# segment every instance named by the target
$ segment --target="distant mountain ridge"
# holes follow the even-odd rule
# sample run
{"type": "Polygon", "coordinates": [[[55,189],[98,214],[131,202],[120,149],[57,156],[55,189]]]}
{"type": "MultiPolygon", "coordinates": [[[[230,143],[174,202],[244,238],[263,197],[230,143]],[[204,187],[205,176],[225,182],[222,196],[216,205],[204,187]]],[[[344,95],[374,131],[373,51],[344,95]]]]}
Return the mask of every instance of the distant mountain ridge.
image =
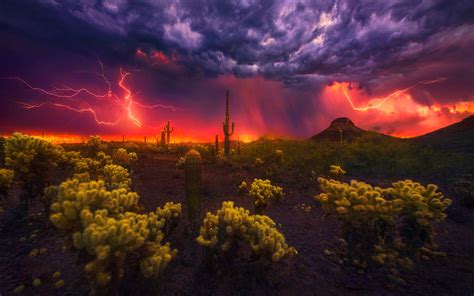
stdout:
{"type": "Polygon", "coordinates": [[[407,141],[429,145],[437,149],[449,151],[474,152],[474,114],[461,121],[434,131],[421,136],[405,139],[395,137],[372,131],[367,131],[356,126],[349,118],[343,117],[333,120],[328,128],[310,138],[311,140],[320,141],[330,141],[337,142],[341,140],[341,135],[344,142],[350,142],[364,135],[373,135],[382,137],[407,141]]]}
{"type": "Polygon", "coordinates": [[[349,118],[345,117],[340,117],[342,118],[337,118],[331,122],[330,126],[321,132],[315,135],[310,138],[311,140],[322,141],[341,141],[341,137],[343,142],[350,142],[366,134],[379,135],[382,137],[390,137],[390,136],[383,134],[371,131],[367,131],[356,126],[349,118]]]}
{"type": "Polygon", "coordinates": [[[443,150],[455,151],[474,152],[474,114],[461,121],[426,134],[416,137],[408,139],[410,140],[419,143],[427,144],[435,148],[443,150]]]}

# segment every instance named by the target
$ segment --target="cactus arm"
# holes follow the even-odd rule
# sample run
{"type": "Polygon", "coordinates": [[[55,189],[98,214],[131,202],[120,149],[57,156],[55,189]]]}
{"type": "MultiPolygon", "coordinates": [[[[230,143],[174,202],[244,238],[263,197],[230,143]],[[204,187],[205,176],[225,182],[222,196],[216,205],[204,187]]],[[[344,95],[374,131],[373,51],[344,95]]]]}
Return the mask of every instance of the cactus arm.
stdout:
{"type": "Polygon", "coordinates": [[[232,130],[230,134],[228,135],[233,135],[234,131],[234,122],[232,122],[232,130]]]}
{"type": "Polygon", "coordinates": [[[174,130],[174,127],[172,127],[170,131],[171,134],[174,130]]]}

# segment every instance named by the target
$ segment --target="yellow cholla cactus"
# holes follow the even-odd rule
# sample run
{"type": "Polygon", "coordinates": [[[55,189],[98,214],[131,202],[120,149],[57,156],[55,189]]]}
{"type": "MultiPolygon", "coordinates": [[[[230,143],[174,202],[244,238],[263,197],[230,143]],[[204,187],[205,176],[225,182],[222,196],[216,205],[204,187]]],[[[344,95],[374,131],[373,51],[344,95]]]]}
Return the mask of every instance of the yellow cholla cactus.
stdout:
{"type": "Polygon", "coordinates": [[[102,142],[102,139],[99,137],[101,136],[90,136],[86,144],[86,146],[89,150],[91,155],[96,155],[100,150],[104,150],[105,146],[102,142]]]}
{"type": "Polygon", "coordinates": [[[10,188],[13,181],[14,176],[14,172],[13,170],[5,169],[1,168],[3,169],[0,169],[0,195],[3,195],[1,196],[6,197],[9,189],[10,188]]]}
{"type": "Polygon", "coordinates": [[[269,204],[270,200],[274,199],[278,200],[282,198],[283,194],[283,190],[281,187],[272,185],[270,180],[255,179],[250,186],[249,195],[255,199],[254,201],[255,209],[260,212],[269,204]]]}
{"type": "Polygon", "coordinates": [[[200,235],[196,239],[199,244],[205,247],[226,252],[239,241],[249,244],[254,254],[259,256],[268,260],[277,261],[291,257],[297,253],[296,249],[288,246],[282,233],[277,230],[275,222],[267,216],[261,215],[251,215],[247,209],[234,207],[234,203],[231,201],[223,202],[221,208],[214,214],[208,212],[200,229],[200,235]]]}
{"type": "Polygon", "coordinates": [[[15,133],[10,137],[6,139],[5,146],[5,164],[22,174],[37,174],[44,173],[43,169],[47,169],[48,166],[56,166],[57,162],[61,157],[62,151],[56,146],[44,140],[19,133],[15,133]]]}
{"type": "Polygon", "coordinates": [[[81,153],[77,151],[63,151],[61,155],[61,162],[64,163],[68,164],[73,165],[77,162],[82,158],[81,153]]]}
{"type": "Polygon", "coordinates": [[[130,176],[127,169],[121,166],[117,165],[110,164],[105,166],[103,170],[104,178],[105,185],[107,189],[112,190],[122,188],[129,189],[131,185],[131,181],[130,176]]]}
{"type": "Polygon", "coordinates": [[[55,226],[61,229],[75,229],[80,228],[79,222],[82,216],[88,216],[88,213],[103,209],[107,211],[111,214],[115,214],[122,213],[126,211],[134,211],[138,210],[138,194],[123,188],[110,191],[105,187],[104,181],[81,182],[77,179],[71,179],[60,184],[58,194],[51,206],[51,214],[50,219],[55,226]]]}
{"type": "Polygon", "coordinates": [[[392,184],[393,187],[388,190],[395,198],[401,199],[404,203],[404,212],[416,217],[417,222],[422,225],[426,225],[433,221],[443,221],[446,217],[445,210],[451,205],[452,201],[449,199],[444,197],[442,193],[437,191],[439,187],[433,184],[428,184],[426,187],[417,182],[410,180],[404,180],[392,184]]]}
{"type": "Polygon", "coordinates": [[[122,148],[118,148],[113,154],[113,158],[112,156],[114,162],[120,165],[124,165],[125,166],[130,165],[130,164],[138,159],[137,154],[134,152],[132,152],[128,153],[126,149],[122,148]]]}
{"type": "Polygon", "coordinates": [[[330,174],[336,177],[342,176],[346,174],[346,171],[339,166],[335,165],[331,165],[330,168],[330,174]]]}
{"type": "Polygon", "coordinates": [[[176,257],[177,253],[176,249],[172,250],[169,243],[162,245],[158,243],[151,242],[147,242],[146,250],[148,257],[141,261],[140,266],[141,271],[145,278],[155,277],[161,274],[171,260],[176,257]]]}
{"type": "Polygon", "coordinates": [[[154,212],[147,214],[139,214],[131,212],[126,212],[110,218],[107,210],[97,210],[93,213],[85,208],[81,214],[81,218],[84,229],[73,234],[73,244],[75,248],[85,250],[96,258],[84,267],[93,285],[100,287],[107,286],[112,279],[113,275],[118,276],[117,280],[120,280],[125,271],[123,264],[126,257],[135,252],[143,257],[139,263],[143,274],[146,278],[156,276],[162,272],[170,260],[176,256],[177,251],[170,248],[169,244],[161,244],[164,237],[162,230],[168,222],[167,217],[175,219],[180,211],[180,205],[170,203],[164,209],[159,208],[154,212]]]}
{"type": "Polygon", "coordinates": [[[177,251],[170,248],[169,244],[162,244],[166,230],[181,214],[181,205],[170,202],[165,204],[164,208],[157,208],[155,212],[144,214],[136,213],[139,209],[138,202],[138,195],[124,188],[108,191],[105,186],[103,181],[94,181],[83,183],[76,179],[64,181],[59,187],[59,193],[51,207],[52,213],[50,219],[56,227],[66,230],[71,234],[73,246],[79,250],[83,250],[95,258],[85,266],[85,271],[93,289],[97,287],[106,287],[113,281],[120,281],[125,271],[124,263],[129,255],[139,259],[136,262],[140,267],[144,276],[149,277],[155,276],[162,272],[170,260],[176,256],[177,251]]]}
{"type": "Polygon", "coordinates": [[[318,181],[323,192],[315,197],[316,200],[322,203],[324,209],[333,213],[337,213],[341,219],[349,221],[363,218],[366,219],[381,219],[390,222],[394,222],[394,215],[401,210],[402,204],[402,200],[387,200],[384,195],[389,191],[378,187],[374,187],[366,183],[352,180],[350,184],[344,183],[331,179],[326,179],[319,177],[318,181]]]}
{"type": "Polygon", "coordinates": [[[113,163],[112,158],[110,155],[108,155],[104,152],[101,151],[97,153],[96,156],[99,162],[101,167],[108,165],[111,165],[113,163]]]}
{"type": "Polygon", "coordinates": [[[381,253],[376,250],[376,246],[385,246],[393,243],[395,234],[394,228],[397,215],[401,210],[402,206],[401,199],[389,200],[385,196],[389,190],[378,187],[374,187],[363,182],[352,180],[350,184],[340,182],[332,179],[318,178],[318,181],[323,192],[314,198],[321,203],[325,211],[336,216],[343,223],[342,228],[342,234],[344,239],[347,244],[347,255],[350,259],[363,264],[369,260],[378,260],[381,253]]]}
{"type": "Polygon", "coordinates": [[[247,190],[247,186],[248,186],[246,182],[244,181],[243,180],[239,186],[238,185],[238,190],[241,192],[245,192],[247,190]]]}
{"type": "Polygon", "coordinates": [[[447,216],[445,212],[447,208],[451,205],[451,200],[444,197],[442,193],[437,191],[438,187],[432,183],[425,186],[411,180],[404,180],[392,184],[393,187],[389,189],[390,194],[395,198],[403,202],[403,209],[401,215],[400,231],[401,240],[409,252],[415,252],[427,246],[433,246],[433,241],[434,231],[432,225],[437,222],[442,222],[447,216]]]}

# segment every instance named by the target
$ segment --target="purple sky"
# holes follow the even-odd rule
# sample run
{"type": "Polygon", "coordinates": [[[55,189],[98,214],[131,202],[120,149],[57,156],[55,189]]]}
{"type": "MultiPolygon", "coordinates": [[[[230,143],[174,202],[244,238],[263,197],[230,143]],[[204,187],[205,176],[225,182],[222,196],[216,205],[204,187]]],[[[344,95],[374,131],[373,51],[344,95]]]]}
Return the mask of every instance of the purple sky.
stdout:
{"type": "Polygon", "coordinates": [[[101,71],[99,60],[104,64],[104,73],[111,82],[111,90],[119,100],[126,100],[124,90],[118,85],[120,67],[131,73],[124,82],[134,95],[131,109],[92,97],[86,93],[80,93],[71,101],[32,90],[18,80],[0,79],[0,133],[8,133],[14,130],[41,131],[74,134],[157,134],[165,121],[172,120],[181,138],[210,138],[220,132],[223,117],[225,89],[231,90],[231,115],[236,123],[236,132],[242,135],[273,135],[302,138],[308,137],[324,128],[335,117],[348,116],[360,127],[403,136],[410,136],[430,131],[474,113],[474,1],[468,1],[210,1],[169,1],[69,0],[12,1],[4,0],[0,5],[0,76],[4,78],[19,77],[36,87],[47,89],[68,87],[77,88],[85,87],[98,93],[106,93],[108,84],[96,73],[101,71]],[[98,124],[90,111],[75,112],[62,106],[69,106],[76,110],[91,108],[100,121],[121,121],[116,125],[98,124]],[[137,103],[149,105],[161,104],[176,107],[176,111],[160,107],[145,108],[137,103]],[[38,108],[26,109],[19,102],[31,104],[49,103],[38,108]],[[140,120],[140,127],[132,121],[134,117],[140,120]],[[373,107],[388,97],[379,107],[373,107]]]}

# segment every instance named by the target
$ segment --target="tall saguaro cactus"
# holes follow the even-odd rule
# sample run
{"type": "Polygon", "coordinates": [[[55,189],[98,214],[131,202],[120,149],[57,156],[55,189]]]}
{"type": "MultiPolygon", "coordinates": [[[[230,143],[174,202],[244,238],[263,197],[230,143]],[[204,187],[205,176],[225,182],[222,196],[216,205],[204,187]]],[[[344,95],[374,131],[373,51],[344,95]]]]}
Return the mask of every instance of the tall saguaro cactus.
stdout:
{"type": "Polygon", "coordinates": [[[185,171],[186,193],[186,199],[188,214],[189,223],[191,224],[191,228],[197,228],[197,224],[199,217],[200,213],[201,201],[201,156],[199,152],[193,149],[192,149],[185,154],[185,171]]]}
{"type": "Polygon", "coordinates": [[[232,122],[231,129],[230,128],[229,104],[229,90],[227,90],[226,99],[226,115],[225,122],[223,122],[224,143],[224,152],[226,157],[230,156],[229,155],[230,147],[230,137],[234,132],[234,122],[232,122]]]}
{"type": "Polygon", "coordinates": [[[166,125],[163,129],[166,134],[166,137],[167,145],[171,144],[170,143],[170,136],[174,129],[174,127],[170,128],[170,122],[168,121],[166,125]]]}

